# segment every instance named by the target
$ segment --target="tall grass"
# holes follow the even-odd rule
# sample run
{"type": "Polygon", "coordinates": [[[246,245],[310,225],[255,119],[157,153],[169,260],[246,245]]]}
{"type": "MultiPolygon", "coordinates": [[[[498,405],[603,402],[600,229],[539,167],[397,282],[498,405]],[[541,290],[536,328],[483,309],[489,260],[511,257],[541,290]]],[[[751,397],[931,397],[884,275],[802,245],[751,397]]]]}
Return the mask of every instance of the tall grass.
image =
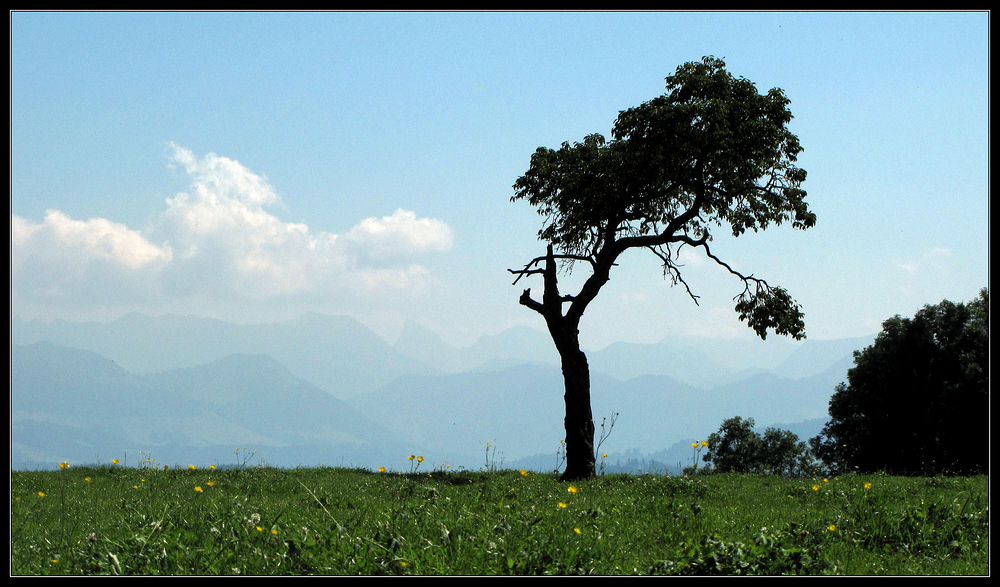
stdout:
{"type": "Polygon", "coordinates": [[[325,468],[298,469],[252,468],[221,470],[181,468],[70,467],[56,471],[12,473],[11,572],[16,575],[71,574],[214,575],[333,574],[477,574],[988,574],[988,478],[918,478],[859,476],[811,480],[745,475],[694,476],[610,475],[571,485],[559,482],[555,475],[514,471],[397,473],[325,468]]]}

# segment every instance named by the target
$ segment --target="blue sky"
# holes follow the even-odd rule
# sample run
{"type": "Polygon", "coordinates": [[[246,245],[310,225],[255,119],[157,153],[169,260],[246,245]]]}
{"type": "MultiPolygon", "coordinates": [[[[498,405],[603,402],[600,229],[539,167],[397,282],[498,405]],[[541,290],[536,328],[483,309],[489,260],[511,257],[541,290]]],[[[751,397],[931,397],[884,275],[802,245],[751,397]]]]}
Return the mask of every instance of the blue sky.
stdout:
{"type": "MultiPolygon", "coordinates": [[[[535,236],[542,220],[527,204],[508,201],[535,148],[610,132],[618,112],[663,94],[664,80],[679,64],[709,55],[724,58],[731,73],[754,81],[760,91],[781,86],[791,101],[792,127],[805,149],[798,162],[809,174],[804,186],[818,225],[805,232],[784,226],[734,239],[719,238],[712,250],[736,268],[785,287],[802,304],[810,339],[871,335],[892,314],[911,315],[926,303],[971,300],[988,282],[989,15],[985,12],[903,12],[379,13],[11,13],[11,313],[27,319],[107,320],[131,311],[204,315],[240,322],[286,321],[309,311],[352,315],[392,341],[406,320],[414,320],[458,345],[520,324],[542,329],[540,316],[516,303],[522,288],[506,273],[545,251],[535,236]]],[[[697,307],[680,287],[670,287],[652,255],[629,252],[583,320],[583,346],[595,349],[615,341],[656,342],[667,336],[752,337],[731,308],[743,285],[715,264],[695,255],[685,259],[684,279],[701,298],[697,307]]]]}

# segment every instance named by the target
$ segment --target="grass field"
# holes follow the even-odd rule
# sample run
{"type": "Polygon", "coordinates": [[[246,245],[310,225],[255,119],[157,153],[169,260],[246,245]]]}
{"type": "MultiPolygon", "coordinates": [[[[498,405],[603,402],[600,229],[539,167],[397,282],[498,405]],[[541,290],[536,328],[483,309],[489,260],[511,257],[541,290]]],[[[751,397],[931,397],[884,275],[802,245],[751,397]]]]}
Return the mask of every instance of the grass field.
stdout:
{"type": "Polygon", "coordinates": [[[857,475],[816,480],[727,474],[701,476],[609,475],[574,484],[559,482],[554,475],[519,471],[423,471],[414,473],[377,472],[358,469],[188,468],[65,467],[56,471],[12,471],[11,568],[12,575],[81,574],[163,575],[392,574],[456,575],[539,574],[856,574],[987,574],[989,570],[988,476],[923,478],[857,475]]]}

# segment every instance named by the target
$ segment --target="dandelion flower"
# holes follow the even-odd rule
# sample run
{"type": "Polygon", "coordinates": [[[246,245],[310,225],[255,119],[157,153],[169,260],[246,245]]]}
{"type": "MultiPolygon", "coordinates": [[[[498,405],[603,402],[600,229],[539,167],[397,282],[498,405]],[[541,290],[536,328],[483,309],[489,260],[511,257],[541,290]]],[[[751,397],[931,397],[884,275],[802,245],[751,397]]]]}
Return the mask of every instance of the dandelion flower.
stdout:
{"type": "Polygon", "coordinates": [[[378,470],[379,470],[380,473],[382,473],[386,472],[386,468],[384,466],[380,466],[378,470]]]}
{"type": "Polygon", "coordinates": [[[216,465],[212,464],[208,467],[213,470],[216,468],[216,465]]]}
{"type": "Polygon", "coordinates": [[[91,478],[89,477],[85,477],[84,481],[85,480],[87,482],[91,482],[91,478]]]}
{"type": "Polygon", "coordinates": [[[866,482],[864,485],[864,489],[868,490],[869,489],[873,486],[872,485],[870,482],[866,482]]]}
{"type": "Polygon", "coordinates": [[[521,469],[520,472],[521,476],[526,477],[528,476],[528,472],[524,469],[521,469]]]}
{"type": "Polygon", "coordinates": [[[215,485],[215,482],[210,480],[207,483],[208,487],[209,485],[210,487],[215,485]]]}
{"type": "Polygon", "coordinates": [[[567,504],[563,502],[559,502],[558,505],[558,507],[562,508],[566,508],[567,506],[567,504]]]}
{"type": "Polygon", "coordinates": [[[264,529],[260,526],[256,526],[256,530],[259,532],[262,532],[263,530],[264,529]]]}
{"type": "Polygon", "coordinates": [[[814,491],[818,491],[820,487],[818,486],[820,485],[813,485],[812,488],[814,491]]]}
{"type": "Polygon", "coordinates": [[[575,486],[571,486],[568,488],[568,492],[573,493],[575,493],[574,494],[578,492],[578,488],[575,486]]]}
{"type": "Polygon", "coordinates": [[[38,494],[39,497],[44,497],[47,495],[43,492],[39,491],[38,494]]]}
{"type": "Polygon", "coordinates": [[[196,467],[192,464],[187,467],[191,470],[196,470],[196,467]]]}
{"type": "Polygon", "coordinates": [[[825,483],[829,482],[830,481],[826,478],[824,478],[823,481],[825,483]]]}
{"type": "Polygon", "coordinates": [[[116,465],[119,464],[119,460],[117,459],[113,459],[112,462],[112,464],[116,465]]]}
{"type": "Polygon", "coordinates": [[[829,532],[830,530],[831,532],[836,530],[836,526],[832,524],[828,527],[829,532]]]}
{"type": "Polygon", "coordinates": [[[202,487],[198,486],[195,486],[194,490],[199,493],[202,493],[203,491],[202,487]]]}
{"type": "Polygon", "coordinates": [[[69,466],[68,462],[61,462],[59,465],[60,468],[63,469],[69,468],[69,466]]]}
{"type": "Polygon", "coordinates": [[[580,534],[582,534],[582,531],[577,527],[578,528],[574,528],[574,532],[579,535],[580,534]]]}
{"type": "Polygon", "coordinates": [[[278,534],[278,530],[276,528],[272,528],[271,533],[272,535],[276,535],[278,534]]]}

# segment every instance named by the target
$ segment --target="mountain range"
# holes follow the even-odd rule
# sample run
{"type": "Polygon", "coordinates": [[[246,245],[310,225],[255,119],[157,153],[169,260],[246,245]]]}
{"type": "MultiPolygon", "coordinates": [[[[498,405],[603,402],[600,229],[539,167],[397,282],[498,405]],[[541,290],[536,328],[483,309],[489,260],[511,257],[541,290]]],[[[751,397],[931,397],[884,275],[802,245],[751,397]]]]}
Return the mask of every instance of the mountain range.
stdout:
{"type": "MultiPolygon", "coordinates": [[[[11,320],[11,460],[14,468],[47,468],[60,461],[93,462],[150,454],[160,463],[239,464],[241,446],[273,466],[355,466],[407,470],[409,454],[419,454],[435,465],[477,469],[501,458],[505,465],[552,469],[563,433],[562,381],[557,355],[546,334],[528,328],[512,329],[462,349],[448,346],[435,333],[410,322],[393,346],[350,317],[311,314],[289,323],[238,325],[204,318],[131,314],[108,324],[11,320]]],[[[828,341],[700,341],[669,339],[657,344],[617,343],[591,353],[593,411],[600,436],[602,420],[610,433],[601,451],[633,458],[657,455],[660,462],[691,461],[690,443],[716,430],[723,420],[732,416],[753,417],[761,428],[781,423],[804,438],[819,433],[834,386],[845,379],[853,353],[871,343],[874,337],[828,341]]]]}

